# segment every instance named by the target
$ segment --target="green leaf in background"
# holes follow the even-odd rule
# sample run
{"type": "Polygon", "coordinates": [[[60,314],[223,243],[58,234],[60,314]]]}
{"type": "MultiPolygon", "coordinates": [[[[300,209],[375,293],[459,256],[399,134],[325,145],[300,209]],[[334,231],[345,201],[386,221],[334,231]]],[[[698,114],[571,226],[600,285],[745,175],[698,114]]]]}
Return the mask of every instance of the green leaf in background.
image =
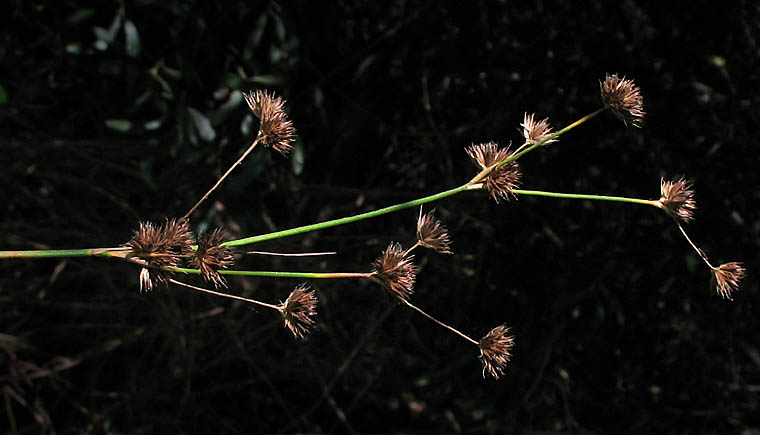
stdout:
{"type": "Polygon", "coordinates": [[[67,19],[68,24],[75,25],[85,21],[90,18],[95,14],[95,10],[91,8],[85,8],[76,11],[70,15],[67,19]]]}
{"type": "Polygon", "coordinates": [[[300,175],[303,171],[305,159],[305,154],[303,146],[300,141],[297,140],[294,144],[293,148],[291,152],[291,162],[293,173],[296,175],[300,175]]]}
{"type": "Polygon", "coordinates": [[[65,47],[65,51],[70,54],[74,55],[78,55],[81,54],[82,50],[82,44],[79,42],[72,42],[74,43],[67,44],[65,47]]]}
{"type": "Polygon", "coordinates": [[[249,112],[243,119],[240,126],[240,131],[242,135],[247,137],[252,135],[252,131],[254,127],[254,121],[253,117],[249,112]]]}
{"type": "Polygon", "coordinates": [[[107,30],[101,27],[94,27],[93,31],[95,35],[98,40],[95,43],[95,47],[99,50],[105,50],[114,40],[118,32],[121,27],[122,21],[122,16],[118,13],[107,30]]]}
{"type": "Polygon", "coordinates": [[[162,120],[158,119],[156,120],[149,121],[145,123],[144,122],[143,128],[148,131],[153,131],[157,130],[161,127],[162,123],[162,120]]]}
{"type": "Polygon", "coordinates": [[[7,94],[5,89],[1,84],[0,87],[0,104],[8,102],[7,101],[7,94]]]}
{"type": "Polygon", "coordinates": [[[123,28],[125,33],[126,41],[125,40],[127,54],[132,57],[138,57],[141,48],[139,34],[137,29],[133,22],[129,20],[125,20],[123,28]]]}
{"type": "Polygon", "coordinates": [[[188,106],[188,113],[191,121],[199,137],[204,141],[209,142],[215,140],[216,134],[209,120],[206,116],[196,109],[188,106]]]}
{"type": "Polygon", "coordinates": [[[106,126],[110,129],[116,131],[120,133],[125,133],[129,131],[132,127],[132,123],[128,120],[124,119],[109,119],[105,121],[106,126]]]}
{"type": "Polygon", "coordinates": [[[258,47],[262,38],[268,19],[268,13],[262,13],[257,20],[253,30],[250,35],[247,43],[243,51],[243,60],[250,60],[258,47]]]}
{"type": "Polygon", "coordinates": [[[251,78],[252,82],[261,84],[265,86],[276,86],[280,85],[284,83],[284,78],[279,75],[258,75],[251,78]]]}

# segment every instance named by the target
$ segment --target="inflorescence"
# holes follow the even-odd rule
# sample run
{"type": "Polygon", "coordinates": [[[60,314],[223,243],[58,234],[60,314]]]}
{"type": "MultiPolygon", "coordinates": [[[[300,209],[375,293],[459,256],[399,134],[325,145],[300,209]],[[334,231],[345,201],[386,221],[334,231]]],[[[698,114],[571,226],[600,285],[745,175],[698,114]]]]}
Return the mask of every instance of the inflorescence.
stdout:
{"type": "MultiPolygon", "coordinates": [[[[305,337],[314,329],[318,301],[316,293],[307,283],[297,285],[284,302],[273,304],[217,291],[228,286],[224,274],[258,276],[282,276],[306,278],[354,278],[367,279],[378,283],[393,299],[477,346],[483,374],[497,379],[505,374],[515,342],[509,326],[498,325],[477,341],[434,317],[412,303],[418,270],[413,252],[417,248],[425,248],[441,254],[452,254],[451,239],[445,226],[430,212],[419,211],[414,244],[406,250],[399,242],[391,242],[372,264],[369,273],[318,273],[298,272],[286,273],[232,270],[236,254],[234,247],[344,224],[427,203],[469,190],[485,190],[494,201],[509,200],[519,195],[535,195],[548,197],[594,199],[642,204],[658,207],[671,217],[684,237],[711,270],[713,289],[723,298],[730,299],[738,289],[745,272],[741,263],[733,262],[713,266],[704,251],[695,244],[683,226],[693,220],[696,209],[695,195],[692,183],[684,178],[673,181],[661,180],[658,200],[519,190],[521,175],[517,159],[531,150],[557,142],[560,135],[596,116],[603,111],[609,110],[627,125],[641,128],[645,114],[640,90],[632,80],[612,74],[599,83],[603,107],[556,132],[551,128],[548,117],[536,122],[535,114],[525,114],[519,129],[524,141],[514,152],[493,142],[469,145],[465,150],[480,171],[471,180],[460,187],[364,214],[237,240],[224,241],[224,231],[220,228],[201,233],[194,242],[189,217],[259,143],[286,156],[292,148],[296,132],[284,109],[286,101],[265,91],[256,91],[244,94],[247,104],[260,123],[257,135],[253,143],[202,198],[180,219],[168,219],[160,225],[143,221],[125,246],[108,249],[77,250],[86,255],[105,255],[127,260],[140,265],[139,281],[141,291],[148,291],[159,285],[174,284],[202,292],[259,305],[278,311],[286,327],[297,340],[305,337]],[[214,286],[215,290],[189,284],[175,279],[179,273],[200,275],[204,280],[214,286]]],[[[0,251],[0,258],[17,258],[36,251],[0,251]]],[[[43,255],[28,256],[56,256],[54,252],[45,251],[43,255]]],[[[59,256],[66,256],[73,251],[67,250],[59,256]]]]}

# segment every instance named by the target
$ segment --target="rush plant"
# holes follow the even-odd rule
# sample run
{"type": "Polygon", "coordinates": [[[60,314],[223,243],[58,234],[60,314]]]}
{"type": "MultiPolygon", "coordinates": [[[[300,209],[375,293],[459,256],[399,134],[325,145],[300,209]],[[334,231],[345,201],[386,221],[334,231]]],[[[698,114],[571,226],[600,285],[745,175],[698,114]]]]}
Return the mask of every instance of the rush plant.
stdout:
{"type": "Polygon", "coordinates": [[[498,378],[505,373],[515,342],[509,327],[504,324],[494,327],[478,340],[472,338],[428,313],[413,302],[415,282],[419,271],[414,260],[420,249],[428,249],[441,254],[453,255],[450,236],[445,226],[429,211],[424,213],[423,206],[456,195],[485,191],[496,203],[507,202],[518,196],[538,196],[554,198],[620,202],[657,208],[670,216],[684,238],[709,268],[714,290],[723,298],[730,299],[737,290],[745,271],[740,262],[712,265],[705,252],[696,245],[683,226],[693,219],[696,206],[692,184],[686,179],[660,180],[659,199],[644,199],[592,194],[566,193],[521,189],[518,160],[534,150],[557,143],[562,135],[608,110],[627,126],[641,128],[645,114],[640,90],[633,81],[613,74],[600,81],[601,107],[555,132],[547,119],[537,120],[535,114],[526,114],[519,128],[524,142],[513,150],[493,142],[469,145],[465,150],[476,167],[474,177],[461,185],[416,199],[360,214],[232,240],[224,240],[221,227],[193,236],[192,215],[257,147],[271,148],[287,157],[297,132],[285,112],[285,100],[265,91],[255,91],[244,95],[248,106],[259,121],[259,130],[252,143],[218,180],[181,218],[168,218],[161,223],[139,222],[131,238],[119,246],[108,248],[8,251],[0,251],[0,259],[98,256],[133,263],[136,267],[140,291],[148,291],[162,286],[173,285],[217,296],[243,301],[276,311],[294,337],[300,339],[308,335],[315,323],[318,302],[316,294],[307,283],[300,284],[281,303],[270,303],[228,293],[226,276],[296,278],[307,280],[330,279],[365,279],[376,283],[398,302],[478,347],[483,374],[498,378]],[[419,206],[415,242],[407,247],[392,240],[374,262],[356,271],[330,273],[248,270],[234,268],[235,258],[250,251],[250,245],[365,220],[419,206]],[[189,283],[190,275],[200,275],[206,286],[189,283]]]}

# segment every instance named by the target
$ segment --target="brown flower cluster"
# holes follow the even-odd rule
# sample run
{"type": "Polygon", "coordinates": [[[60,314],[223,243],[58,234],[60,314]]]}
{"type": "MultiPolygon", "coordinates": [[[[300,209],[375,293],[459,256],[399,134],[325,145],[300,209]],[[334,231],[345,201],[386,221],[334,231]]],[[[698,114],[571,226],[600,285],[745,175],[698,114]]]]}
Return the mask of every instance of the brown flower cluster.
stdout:
{"type": "Polygon", "coordinates": [[[223,239],[223,235],[221,227],[209,232],[202,233],[198,237],[197,248],[191,260],[191,265],[200,270],[201,274],[206,281],[213,283],[216,288],[222,287],[226,287],[226,280],[219,274],[218,270],[227,268],[233,264],[233,256],[231,248],[221,246],[223,239]]]}
{"type": "Polygon", "coordinates": [[[620,78],[615,74],[611,75],[607,74],[604,81],[600,82],[601,97],[605,107],[610,108],[615,116],[627,125],[632,125],[637,128],[641,127],[645,113],[643,109],[643,98],[638,87],[630,80],[624,78],[620,78]]]}
{"type": "Polygon", "coordinates": [[[436,251],[445,254],[453,254],[450,248],[451,242],[449,235],[446,228],[441,223],[434,215],[432,211],[425,214],[420,209],[420,214],[417,223],[417,228],[416,235],[419,245],[436,251]]]}
{"type": "Polygon", "coordinates": [[[505,373],[505,368],[511,357],[510,351],[514,344],[514,337],[509,334],[509,328],[505,325],[500,325],[493,329],[479,341],[479,347],[481,351],[480,358],[483,368],[483,376],[490,375],[497,379],[505,373]]]}
{"type": "Polygon", "coordinates": [[[177,267],[183,259],[189,256],[192,252],[193,239],[190,231],[188,221],[184,219],[172,219],[167,221],[159,227],[150,222],[141,222],[130,241],[125,245],[131,249],[131,257],[142,259],[147,266],[141,271],[140,278],[141,290],[151,290],[155,283],[166,283],[169,279],[169,273],[165,268],[177,267]]]}
{"type": "Polygon", "coordinates": [[[284,100],[264,91],[257,90],[244,95],[245,99],[254,115],[260,120],[260,124],[258,138],[262,144],[268,147],[272,147],[283,155],[287,155],[292,148],[292,142],[294,141],[296,132],[291,121],[288,118],[284,110],[284,100]]]}
{"type": "Polygon", "coordinates": [[[712,283],[715,289],[723,298],[731,300],[731,294],[739,288],[739,283],[744,276],[745,270],[741,263],[735,262],[730,262],[719,266],[712,269],[713,274],[712,283]]]}
{"type": "Polygon", "coordinates": [[[394,296],[398,298],[402,301],[408,301],[412,293],[416,278],[417,269],[412,260],[414,256],[404,250],[399,243],[392,242],[377,260],[373,264],[373,277],[394,296]]]}
{"type": "Polygon", "coordinates": [[[525,113],[523,123],[520,124],[522,128],[522,134],[525,139],[525,143],[529,145],[544,142],[544,145],[559,141],[557,138],[548,138],[554,133],[548,123],[548,117],[540,121],[535,121],[534,118],[535,114],[529,114],[525,113]]]}
{"type": "Polygon", "coordinates": [[[286,326],[298,340],[306,336],[315,323],[313,318],[316,314],[317,297],[314,290],[305,284],[301,284],[294,289],[289,296],[286,301],[279,305],[279,309],[286,326]]]}
{"type": "Polygon", "coordinates": [[[671,216],[684,222],[688,222],[693,219],[694,213],[696,210],[696,202],[694,198],[695,193],[690,182],[682,178],[676,181],[671,181],[661,180],[661,197],[659,201],[663,209],[671,216]]]}
{"type": "MultiPolygon", "coordinates": [[[[485,185],[492,198],[497,202],[501,199],[509,200],[513,194],[512,190],[518,187],[519,181],[521,176],[518,165],[516,161],[511,161],[493,169],[485,178],[485,185]]],[[[483,144],[474,144],[467,148],[466,151],[476,165],[482,169],[489,168],[496,164],[505,160],[511,156],[508,147],[500,149],[496,143],[490,142],[483,144]]]]}

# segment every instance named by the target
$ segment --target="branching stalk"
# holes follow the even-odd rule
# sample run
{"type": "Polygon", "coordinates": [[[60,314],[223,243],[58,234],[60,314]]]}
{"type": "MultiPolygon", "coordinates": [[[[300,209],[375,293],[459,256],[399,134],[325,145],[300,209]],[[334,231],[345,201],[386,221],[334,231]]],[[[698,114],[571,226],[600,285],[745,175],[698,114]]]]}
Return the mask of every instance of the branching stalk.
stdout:
{"type": "Polygon", "coordinates": [[[183,219],[188,219],[192,214],[211,194],[214,190],[218,188],[221,184],[230,174],[253,150],[257,146],[261,140],[261,136],[258,136],[251,145],[238,159],[217,181],[203,196],[183,217],[183,219]]]}
{"type": "Polygon", "coordinates": [[[586,194],[578,194],[560,193],[543,191],[529,190],[513,189],[512,192],[518,195],[525,195],[549,197],[557,198],[608,201],[632,203],[654,206],[654,207],[661,208],[660,202],[656,200],[647,200],[643,199],[613,196],[586,194]]]}
{"type": "MultiPolygon", "coordinates": [[[[372,276],[372,272],[363,273],[347,272],[324,273],[304,272],[263,271],[243,270],[219,270],[218,273],[222,275],[235,276],[265,277],[282,278],[326,279],[364,278],[368,278],[372,276]]],[[[179,268],[167,268],[168,271],[187,274],[201,274],[200,270],[197,269],[179,268]]]]}
{"type": "Polygon", "coordinates": [[[479,343],[465,334],[450,326],[442,322],[429,314],[420,308],[414,305],[408,301],[403,302],[409,307],[421,314],[425,317],[442,327],[452,332],[479,347],[479,343]]]}
{"type": "Polygon", "coordinates": [[[178,285],[194,290],[203,292],[218,296],[242,301],[254,304],[273,309],[280,311],[280,307],[276,305],[270,304],[256,300],[220,292],[204,288],[191,285],[174,279],[170,279],[169,282],[178,285]]]}

